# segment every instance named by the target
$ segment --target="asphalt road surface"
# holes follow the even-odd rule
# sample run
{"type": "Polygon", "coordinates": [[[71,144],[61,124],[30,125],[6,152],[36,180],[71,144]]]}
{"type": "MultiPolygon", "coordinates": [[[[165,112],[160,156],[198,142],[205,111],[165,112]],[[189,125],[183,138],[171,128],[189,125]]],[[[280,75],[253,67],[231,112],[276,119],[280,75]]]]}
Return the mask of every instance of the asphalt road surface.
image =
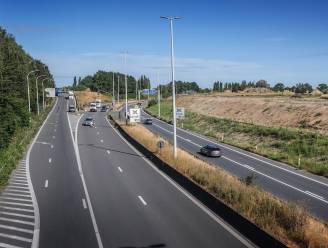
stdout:
{"type": "MultiPolygon", "coordinates": [[[[255,183],[265,190],[282,199],[300,204],[305,207],[316,216],[328,223],[328,179],[308,173],[304,171],[297,170],[292,167],[234,147],[225,144],[219,143],[201,135],[178,128],[177,131],[177,139],[178,147],[190,152],[215,165],[221,167],[240,178],[244,178],[252,173],[256,175],[255,183]],[[208,144],[218,144],[222,150],[222,158],[211,158],[200,155],[199,151],[201,147],[208,144]]],[[[153,117],[153,125],[143,125],[153,132],[169,140],[173,141],[173,126],[157,119],[153,117]]],[[[142,118],[152,117],[142,110],[142,118]]]]}
{"type": "Polygon", "coordinates": [[[218,247],[248,247],[252,246],[245,238],[235,231],[182,189],[156,169],[122,139],[118,133],[111,127],[105,117],[105,113],[99,112],[95,113],[85,113],[78,125],[77,139],[84,177],[88,190],[101,240],[104,247],[177,247],[181,248],[218,247]],[[81,126],[82,120],[88,116],[95,117],[95,128],[81,126]]]}

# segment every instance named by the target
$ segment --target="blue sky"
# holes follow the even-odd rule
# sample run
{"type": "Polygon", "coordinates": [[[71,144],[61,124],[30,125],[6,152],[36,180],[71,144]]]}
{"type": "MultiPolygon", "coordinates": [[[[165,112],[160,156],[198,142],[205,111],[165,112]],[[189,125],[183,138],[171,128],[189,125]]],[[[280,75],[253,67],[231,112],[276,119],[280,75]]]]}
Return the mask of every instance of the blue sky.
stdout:
{"type": "Polygon", "coordinates": [[[67,1],[0,0],[0,25],[5,27],[31,55],[42,60],[49,65],[58,85],[71,83],[74,75],[83,76],[95,73],[98,69],[120,71],[124,70],[120,53],[125,50],[129,52],[127,59],[127,72],[137,77],[141,74],[149,75],[155,85],[157,72],[162,83],[170,80],[169,41],[169,28],[168,23],[160,19],[160,15],[177,15],[183,18],[174,24],[176,64],[176,79],[198,82],[202,87],[210,87],[215,80],[233,81],[266,79],[272,84],[281,81],[288,85],[300,82],[309,82],[315,85],[321,82],[328,82],[328,17],[328,2],[323,0],[264,0],[260,1],[250,0],[208,0],[196,1],[168,0],[164,1],[154,0],[114,1],[67,1]]]}

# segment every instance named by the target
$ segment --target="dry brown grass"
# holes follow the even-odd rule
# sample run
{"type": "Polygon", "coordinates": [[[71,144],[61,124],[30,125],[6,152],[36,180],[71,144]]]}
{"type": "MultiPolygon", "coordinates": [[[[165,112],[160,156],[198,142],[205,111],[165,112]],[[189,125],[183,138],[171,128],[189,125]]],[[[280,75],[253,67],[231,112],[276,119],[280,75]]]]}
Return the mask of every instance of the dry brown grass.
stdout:
{"type": "Polygon", "coordinates": [[[235,177],[223,170],[212,166],[182,150],[178,149],[178,158],[176,161],[172,156],[172,147],[170,143],[165,140],[165,147],[159,152],[156,144],[160,138],[149,131],[145,128],[139,125],[127,126],[121,123],[121,127],[131,136],[167,163],[212,194],[219,199],[223,201],[244,216],[260,227],[273,235],[290,247],[328,247],[328,227],[312,217],[303,209],[293,204],[284,202],[265,192],[253,186],[248,186],[235,177]]]}
{"type": "Polygon", "coordinates": [[[100,93],[94,92],[92,92],[88,89],[84,91],[74,91],[79,109],[83,109],[87,107],[89,107],[90,103],[95,101],[97,99],[101,99],[102,102],[107,103],[111,102],[111,97],[108,96],[100,93]]]}

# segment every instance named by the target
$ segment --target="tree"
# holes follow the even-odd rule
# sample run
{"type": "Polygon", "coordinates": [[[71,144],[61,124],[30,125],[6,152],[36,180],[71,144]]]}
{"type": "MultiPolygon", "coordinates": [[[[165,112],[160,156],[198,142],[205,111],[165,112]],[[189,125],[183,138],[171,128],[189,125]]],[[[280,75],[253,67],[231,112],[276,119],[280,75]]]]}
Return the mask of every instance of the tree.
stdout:
{"type": "Polygon", "coordinates": [[[79,76],[77,85],[79,85],[81,81],[81,76],[80,78],[79,76]]]}
{"type": "Polygon", "coordinates": [[[293,92],[298,93],[304,94],[307,93],[311,93],[313,90],[312,86],[310,84],[306,83],[298,83],[295,88],[295,91],[293,92]]]}
{"type": "Polygon", "coordinates": [[[285,88],[284,84],[282,83],[277,83],[272,89],[276,92],[283,92],[285,88]]]}
{"type": "Polygon", "coordinates": [[[76,76],[74,76],[73,85],[73,87],[76,87],[77,85],[77,81],[76,76]]]}
{"type": "Polygon", "coordinates": [[[267,82],[267,81],[262,79],[258,81],[257,81],[255,86],[258,88],[269,88],[270,86],[267,82]]]}
{"type": "Polygon", "coordinates": [[[318,85],[317,89],[322,92],[326,94],[327,92],[328,94],[328,85],[324,83],[322,83],[318,85]]]}

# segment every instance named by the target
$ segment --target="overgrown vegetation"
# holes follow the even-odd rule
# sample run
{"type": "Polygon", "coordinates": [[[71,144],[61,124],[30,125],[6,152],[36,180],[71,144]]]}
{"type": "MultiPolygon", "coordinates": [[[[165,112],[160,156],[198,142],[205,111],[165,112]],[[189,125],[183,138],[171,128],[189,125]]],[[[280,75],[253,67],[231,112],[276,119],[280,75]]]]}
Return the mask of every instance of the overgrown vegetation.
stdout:
{"type": "MultiPolygon", "coordinates": [[[[33,70],[38,70],[38,73],[31,73],[29,78],[30,86],[31,106],[32,112],[36,112],[36,91],[35,80],[37,75],[46,75],[43,77],[51,79],[44,81],[44,87],[53,87],[54,85],[53,81],[51,81],[52,77],[47,67],[40,61],[34,59],[23,50],[21,46],[17,44],[13,36],[7,33],[4,29],[0,27],[0,121],[0,150],[4,149],[9,145],[16,130],[29,126],[29,121],[30,115],[28,110],[27,91],[27,86],[26,77],[29,72],[33,70]]],[[[38,90],[40,103],[42,100],[42,93],[41,80],[38,81],[39,85],[38,90]]]]}
{"type": "MultiPolygon", "coordinates": [[[[196,113],[190,111],[186,111],[186,117],[183,121],[184,128],[188,129],[207,136],[244,149],[253,152],[263,155],[272,159],[288,163],[295,167],[309,171],[316,174],[328,177],[328,137],[321,134],[300,129],[298,130],[285,128],[267,127],[254,124],[243,123],[231,120],[208,116],[196,113]]],[[[161,103],[161,117],[167,121],[171,121],[172,113],[171,103],[166,101],[161,103]]],[[[152,105],[147,110],[155,116],[158,112],[158,105],[152,105]]]]}
{"type": "MultiPolygon", "coordinates": [[[[47,113],[42,110],[42,91],[41,80],[48,78],[44,83],[44,87],[54,87],[54,83],[51,75],[46,65],[27,54],[19,44],[17,44],[13,36],[7,33],[6,30],[0,27],[0,121],[0,169],[1,171],[0,186],[5,184],[11,171],[15,166],[17,162],[22,156],[23,152],[41,123],[47,113]],[[31,105],[31,113],[29,112],[28,105],[27,84],[26,77],[30,71],[36,71],[30,74],[29,81],[31,105]],[[36,77],[39,75],[45,75],[38,82],[38,90],[39,98],[36,99],[36,77]],[[41,115],[36,117],[36,105],[37,99],[40,103],[41,115]]],[[[50,105],[50,100],[46,99],[46,105],[50,105]]]]}
{"type": "Polygon", "coordinates": [[[328,230],[327,226],[312,218],[307,212],[293,204],[284,202],[250,184],[252,179],[247,179],[247,182],[243,182],[219,168],[211,166],[182,150],[178,149],[178,158],[176,161],[172,155],[172,145],[166,141],[163,149],[159,152],[157,146],[157,142],[160,138],[141,125],[129,126],[121,124],[122,128],[130,135],[140,143],[154,153],[164,161],[215,196],[260,227],[279,239],[289,247],[328,247],[328,230]]]}

